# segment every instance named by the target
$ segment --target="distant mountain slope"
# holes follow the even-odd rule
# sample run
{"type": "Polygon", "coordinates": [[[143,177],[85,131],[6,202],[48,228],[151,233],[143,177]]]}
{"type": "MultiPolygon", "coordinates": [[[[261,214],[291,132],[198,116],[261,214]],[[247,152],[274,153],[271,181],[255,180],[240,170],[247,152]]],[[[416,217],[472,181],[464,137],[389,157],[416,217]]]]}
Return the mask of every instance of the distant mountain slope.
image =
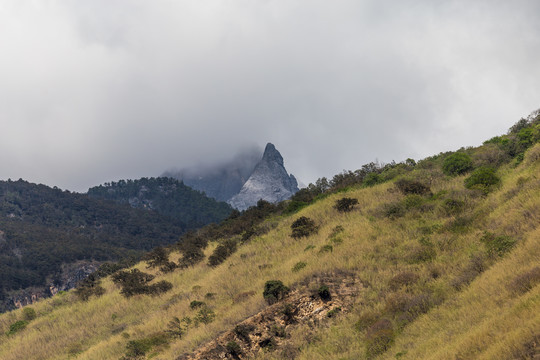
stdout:
{"type": "Polygon", "coordinates": [[[191,188],[204,192],[208,196],[221,201],[227,201],[239,192],[251,174],[255,166],[261,159],[261,153],[260,149],[250,149],[242,152],[229,161],[217,164],[186,168],[179,170],[171,170],[166,172],[161,176],[168,177],[172,177],[182,181],[191,188]]]}
{"type": "Polygon", "coordinates": [[[228,203],[240,210],[244,210],[251,206],[256,205],[257,201],[261,199],[272,203],[276,203],[288,199],[299,190],[297,181],[293,175],[289,175],[284,166],[283,158],[273,144],[268,143],[265,149],[262,159],[258,162],[249,178],[243,186],[239,193],[231,198],[228,203]]]}
{"type": "Polygon", "coordinates": [[[72,193],[43,185],[38,185],[20,181],[0,181],[0,296],[4,301],[4,306],[12,300],[7,294],[14,290],[36,287],[31,295],[37,296],[48,295],[50,284],[60,289],[65,288],[61,282],[63,266],[82,261],[89,262],[96,261],[117,260],[149,250],[157,246],[174,243],[186,229],[186,225],[154,212],[140,210],[108,201],[94,199],[82,194],[72,193]]]}
{"type": "Polygon", "coordinates": [[[192,189],[176,179],[163,177],[157,178],[143,178],[136,180],[121,180],[94,187],[88,190],[88,194],[91,198],[111,200],[121,204],[128,204],[134,208],[152,210],[169,217],[183,224],[186,228],[193,229],[215,222],[219,222],[226,218],[233,209],[224,202],[219,202],[206,196],[198,191],[192,189]]]}

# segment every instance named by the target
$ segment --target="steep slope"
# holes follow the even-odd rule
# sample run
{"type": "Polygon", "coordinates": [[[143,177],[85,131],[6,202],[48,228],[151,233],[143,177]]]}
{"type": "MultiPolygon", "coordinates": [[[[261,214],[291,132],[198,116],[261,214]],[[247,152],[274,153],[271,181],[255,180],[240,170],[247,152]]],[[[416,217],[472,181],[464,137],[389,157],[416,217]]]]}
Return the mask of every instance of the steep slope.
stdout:
{"type": "Polygon", "coordinates": [[[175,222],[156,213],[133,209],[128,206],[120,206],[113,203],[89,198],[84,195],[20,181],[0,181],[0,294],[3,300],[0,310],[13,307],[15,301],[23,304],[58,291],[72,287],[75,282],[96,269],[99,263],[108,260],[117,260],[139,254],[156,246],[174,243],[185,230],[183,224],[175,222]]]}
{"type": "MultiPolygon", "coordinates": [[[[540,143],[540,117],[537,122],[522,124],[500,139],[492,139],[483,146],[435,156],[421,161],[377,169],[337,193],[324,192],[298,212],[287,215],[287,204],[273,206],[260,202],[257,213],[233,214],[225,223],[229,233],[217,225],[198,233],[199,237],[212,233],[205,257],[220,256],[222,263],[199,261],[170,272],[139,263],[134,269],[156,276],[150,286],[168,280],[172,289],[155,295],[122,296],[119,282],[106,277],[101,283],[104,294],[82,301],[71,291],[31,306],[35,312],[18,310],[0,316],[0,359],[76,359],[361,359],[384,358],[428,359],[532,359],[540,353],[538,346],[540,330],[540,143]],[[252,229],[236,231],[238,218],[245,222],[266,213],[271,215],[252,229]]],[[[168,260],[180,263],[192,252],[184,248],[181,253],[171,252],[168,260]]],[[[344,176],[338,176],[329,183],[334,187],[344,176]]]]}
{"type": "Polygon", "coordinates": [[[175,179],[162,177],[160,178],[143,178],[136,180],[122,180],[94,187],[88,190],[88,196],[92,198],[111,200],[121,204],[128,204],[134,208],[152,210],[176,220],[188,229],[195,229],[211,223],[216,223],[225,219],[233,209],[224,202],[219,202],[206,196],[198,191],[192,189],[175,179]]]}
{"type": "Polygon", "coordinates": [[[298,185],[296,180],[293,175],[289,175],[284,166],[283,158],[272,143],[268,143],[266,147],[262,158],[255,167],[252,173],[238,194],[233,197],[229,201],[230,205],[240,210],[244,210],[251,206],[253,206],[261,199],[273,203],[279,202],[289,198],[298,191],[298,185]]]}

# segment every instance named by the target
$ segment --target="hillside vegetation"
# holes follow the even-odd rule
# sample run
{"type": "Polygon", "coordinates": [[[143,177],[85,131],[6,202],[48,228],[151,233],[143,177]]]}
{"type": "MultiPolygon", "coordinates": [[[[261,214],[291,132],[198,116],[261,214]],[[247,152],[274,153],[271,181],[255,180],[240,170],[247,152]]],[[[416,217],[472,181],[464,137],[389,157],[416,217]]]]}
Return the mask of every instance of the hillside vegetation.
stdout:
{"type": "Polygon", "coordinates": [[[208,224],[223,221],[233,209],[224,202],[220,202],[206,196],[202,193],[187,186],[182,182],[172,178],[164,177],[156,178],[143,178],[136,180],[122,180],[94,187],[88,190],[88,195],[92,198],[112,200],[120,204],[128,204],[135,208],[152,210],[176,220],[186,229],[196,229],[208,224]]]}
{"type": "Polygon", "coordinates": [[[439,155],[419,161],[385,165],[369,164],[356,171],[336,175],[330,182],[324,178],[295,195],[291,201],[275,206],[262,202],[242,214],[235,212],[225,222],[185,236],[182,244],[149,254],[148,260],[121,274],[97,279],[92,286],[103,288],[83,301],[74,290],[0,316],[0,359],[247,359],[533,359],[540,354],[540,123],[538,114],[514,125],[507,135],[489,140],[482,146],[439,155]],[[141,276],[142,271],[150,281],[127,281],[141,276]]]}

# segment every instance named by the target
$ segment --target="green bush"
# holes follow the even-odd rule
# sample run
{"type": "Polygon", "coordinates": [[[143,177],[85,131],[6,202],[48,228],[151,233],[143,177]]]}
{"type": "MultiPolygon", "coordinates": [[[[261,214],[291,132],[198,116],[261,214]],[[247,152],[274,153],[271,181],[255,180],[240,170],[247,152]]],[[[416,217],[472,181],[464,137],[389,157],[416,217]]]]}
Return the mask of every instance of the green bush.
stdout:
{"type": "Polygon", "coordinates": [[[329,288],[325,285],[321,285],[318,290],[318,294],[320,298],[324,301],[327,301],[331,299],[331,296],[329,288]]]}
{"type": "Polygon", "coordinates": [[[29,321],[34,320],[37,316],[36,312],[33,308],[29,307],[25,307],[23,310],[23,316],[24,320],[29,321]]]}
{"type": "Polygon", "coordinates": [[[414,180],[404,179],[400,179],[395,182],[395,185],[400,192],[405,195],[409,195],[413,194],[418,195],[425,195],[431,193],[430,187],[418,181],[414,180]]]}
{"type": "Polygon", "coordinates": [[[447,215],[456,215],[462,212],[465,206],[465,202],[460,200],[454,199],[448,198],[450,199],[445,199],[442,205],[442,206],[444,210],[447,215]]]}
{"type": "Polygon", "coordinates": [[[208,259],[208,264],[213,267],[214,267],[222,263],[231,255],[237,250],[237,243],[235,239],[227,239],[218,245],[215,249],[213,253],[208,259]]]}
{"type": "Polygon", "coordinates": [[[328,244],[323,246],[322,246],[320,250],[319,249],[319,253],[333,252],[333,246],[328,244]]]}
{"type": "Polygon", "coordinates": [[[469,177],[465,179],[464,183],[466,188],[470,189],[474,189],[476,188],[481,190],[485,193],[489,192],[493,186],[500,184],[500,179],[496,174],[496,170],[491,167],[480,167],[471,173],[469,177]]]}
{"type": "Polygon", "coordinates": [[[164,280],[151,285],[147,284],[154,279],[154,276],[150,274],[144,273],[137,269],[133,269],[130,271],[120,271],[112,275],[113,282],[121,286],[121,294],[127,297],[129,297],[140,294],[144,294],[157,295],[172,289],[172,283],[164,280]]]}
{"type": "Polygon", "coordinates": [[[142,339],[129,341],[126,347],[126,355],[122,358],[128,360],[135,359],[140,359],[146,355],[151,349],[155,347],[160,346],[167,344],[169,340],[167,335],[164,333],[159,333],[150,337],[142,339]]]}
{"type": "Polygon", "coordinates": [[[291,237],[296,238],[307,237],[317,232],[318,228],[313,220],[304,216],[302,216],[293,222],[291,226],[292,232],[291,237]]]}
{"type": "Polygon", "coordinates": [[[6,334],[8,336],[9,336],[13,335],[22,330],[28,325],[28,321],[22,320],[20,320],[10,325],[9,330],[6,334]]]}
{"type": "Polygon", "coordinates": [[[502,256],[509,251],[515,246],[516,242],[511,237],[503,235],[498,236],[494,234],[486,231],[480,240],[485,244],[488,255],[493,256],[502,256]]]}
{"type": "Polygon", "coordinates": [[[349,212],[353,210],[354,206],[358,204],[358,200],[354,198],[352,198],[344,197],[344,198],[337,200],[334,206],[334,208],[340,212],[349,212]]]}
{"type": "Polygon", "coordinates": [[[105,293],[105,289],[100,285],[101,281],[97,279],[90,276],[80,282],[77,286],[75,290],[75,294],[77,295],[79,299],[83,301],[87,301],[90,297],[90,296],[94,296],[99,297],[105,293]]]}
{"type": "Polygon", "coordinates": [[[165,332],[172,338],[180,338],[184,336],[186,334],[189,327],[191,323],[191,319],[189,317],[185,317],[182,319],[177,318],[179,317],[173,317],[173,318],[168,324],[167,329],[165,332]]]}
{"type": "Polygon", "coordinates": [[[158,295],[168,291],[172,289],[173,285],[170,282],[163,280],[148,286],[147,289],[147,293],[151,295],[158,295]]]}
{"type": "Polygon", "coordinates": [[[288,294],[289,288],[284,285],[280,280],[270,280],[265,283],[263,294],[264,299],[266,300],[269,305],[273,304],[282,299],[288,294]]]}
{"type": "Polygon", "coordinates": [[[195,317],[195,325],[198,326],[198,324],[202,323],[203,324],[208,324],[214,321],[215,317],[215,315],[214,311],[209,308],[205,306],[200,309],[195,317]]]}
{"type": "Polygon", "coordinates": [[[200,308],[207,305],[205,303],[201,301],[193,300],[190,304],[190,309],[193,309],[200,308]]]}
{"type": "Polygon", "coordinates": [[[341,307],[337,307],[331,310],[327,313],[327,317],[331,318],[336,316],[336,315],[342,311],[341,307]]]}
{"type": "Polygon", "coordinates": [[[465,153],[461,152],[457,152],[445,158],[443,162],[442,169],[445,174],[450,176],[461,175],[471,170],[473,167],[472,159],[465,153]]]}
{"type": "Polygon", "coordinates": [[[293,272],[297,272],[306,267],[307,263],[303,262],[299,262],[295,264],[292,269],[293,272]]]}

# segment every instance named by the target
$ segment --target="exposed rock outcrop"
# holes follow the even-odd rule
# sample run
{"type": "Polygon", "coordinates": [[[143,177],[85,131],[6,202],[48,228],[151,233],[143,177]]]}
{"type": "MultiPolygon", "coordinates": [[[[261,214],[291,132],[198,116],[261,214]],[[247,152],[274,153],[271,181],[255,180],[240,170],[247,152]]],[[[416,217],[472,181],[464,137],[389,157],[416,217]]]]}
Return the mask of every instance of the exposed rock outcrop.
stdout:
{"type": "Polygon", "coordinates": [[[297,181],[293,174],[289,175],[284,166],[283,158],[273,144],[268,143],[266,147],[262,158],[255,167],[252,173],[238,194],[231,198],[228,202],[231,206],[240,210],[244,210],[251,206],[255,206],[260,199],[274,203],[288,199],[299,190],[297,181]]]}
{"type": "MultiPolygon", "coordinates": [[[[261,352],[269,350],[275,351],[277,356],[285,359],[294,358],[297,352],[296,348],[292,346],[289,334],[301,325],[308,324],[310,328],[315,329],[341,313],[349,311],[358,293],[363,288],[362,283],[351,274],[319,274],[308,280],[303,288],[294,291],[282,301],[268,307],[259,313],[246,319],[234,327],[198,349],[193,354],[185,354],[177,358],[177,360],[189,360],[250,359],[255,357],[261,352]],[[309,286],[315,289],[322,284],[326,284],[330,296],[323,300],[316,290],[308,290],[309,286]]],[[[312,336],[306,333],[306,337],[312,336]]]]}

